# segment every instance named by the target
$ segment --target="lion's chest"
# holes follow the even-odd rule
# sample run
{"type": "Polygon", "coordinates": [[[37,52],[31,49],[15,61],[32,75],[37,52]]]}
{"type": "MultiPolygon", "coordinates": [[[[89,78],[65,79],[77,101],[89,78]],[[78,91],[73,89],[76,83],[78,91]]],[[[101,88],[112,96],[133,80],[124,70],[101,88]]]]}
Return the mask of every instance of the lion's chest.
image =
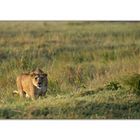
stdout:
{"type": "Polygon", "coordinates": [[[36,95],[40,95],[44,94],[47,90],[47,88],[45,87],[40,87],[42,88],[37,88],[35,93],[36,95]]]}

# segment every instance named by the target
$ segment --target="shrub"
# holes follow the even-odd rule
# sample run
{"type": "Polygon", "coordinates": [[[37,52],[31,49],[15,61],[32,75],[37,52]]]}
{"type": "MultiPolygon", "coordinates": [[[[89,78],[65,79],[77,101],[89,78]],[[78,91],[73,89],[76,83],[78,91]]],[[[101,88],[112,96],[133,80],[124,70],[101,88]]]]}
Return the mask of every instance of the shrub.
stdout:
{"type": "Polygon", "coordinates": [[[125,76],[122,80],[124,84],[124,85],[128,86],[129,89],[136,93],[139,93],[140,95],[140,74],[134,73],[136,74],[128,75],[130,76],[125,76]]]}
{"type": "Polygon", "coordinates": [[[105,89],[110,90],[117,90],[122,88],[122,87],[119,82],[115,81],[113,81],[109,82],[109,83],[105,85],[105,89]]]}

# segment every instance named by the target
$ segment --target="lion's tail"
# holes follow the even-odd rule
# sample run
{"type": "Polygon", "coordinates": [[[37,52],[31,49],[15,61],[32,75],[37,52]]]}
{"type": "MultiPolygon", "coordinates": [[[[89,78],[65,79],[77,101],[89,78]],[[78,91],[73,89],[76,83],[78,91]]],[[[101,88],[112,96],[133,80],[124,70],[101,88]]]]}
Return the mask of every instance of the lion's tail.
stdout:
{"type": "Polygon", "coordinates": [[[20,93],[16,90],[14,90],[13,93],[13,95],[20,93]]]}

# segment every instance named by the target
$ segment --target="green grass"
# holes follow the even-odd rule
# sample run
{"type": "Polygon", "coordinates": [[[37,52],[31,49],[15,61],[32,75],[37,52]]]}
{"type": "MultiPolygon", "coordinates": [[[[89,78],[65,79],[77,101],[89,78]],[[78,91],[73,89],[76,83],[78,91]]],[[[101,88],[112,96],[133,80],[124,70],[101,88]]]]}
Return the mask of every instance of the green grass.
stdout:
{"type": "Polygon", "coordinates": [[[140,75],[140,42],[139,38],[140,34],[140,22],[84,22],[80,21],[70,22],[66,21],[56,22],[51,21],[49,22],[0,22],[0,118],[3,119],[140,119],[140,75]],[[49,82],[48,91],[46,97],[33,101],[26,99],[21,99],[17,96],[13,96],[12,91],[16,89],[16,76],[21,73],[30,71],[37,67],[39,67],[48,73],[49,82]]]}

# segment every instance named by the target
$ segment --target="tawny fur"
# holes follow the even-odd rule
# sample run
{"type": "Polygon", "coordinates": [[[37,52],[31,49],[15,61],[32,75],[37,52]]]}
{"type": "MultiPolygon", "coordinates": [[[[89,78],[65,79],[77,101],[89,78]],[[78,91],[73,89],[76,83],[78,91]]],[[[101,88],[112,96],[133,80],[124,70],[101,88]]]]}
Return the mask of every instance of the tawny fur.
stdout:
{"type": "Polygon", "coordinates": [[[45,96],[46,92],[47,92],[48,82],[47,74],[42,71],[43,70],[37,69],[36,70],[31,72],[32,73],[24,73],[18,76],[16,81],[17,85],[18,92],[22,98],[25,94],[25,98],[26,97],[33,99],[37,98],[39,96],[45,96]]]}

